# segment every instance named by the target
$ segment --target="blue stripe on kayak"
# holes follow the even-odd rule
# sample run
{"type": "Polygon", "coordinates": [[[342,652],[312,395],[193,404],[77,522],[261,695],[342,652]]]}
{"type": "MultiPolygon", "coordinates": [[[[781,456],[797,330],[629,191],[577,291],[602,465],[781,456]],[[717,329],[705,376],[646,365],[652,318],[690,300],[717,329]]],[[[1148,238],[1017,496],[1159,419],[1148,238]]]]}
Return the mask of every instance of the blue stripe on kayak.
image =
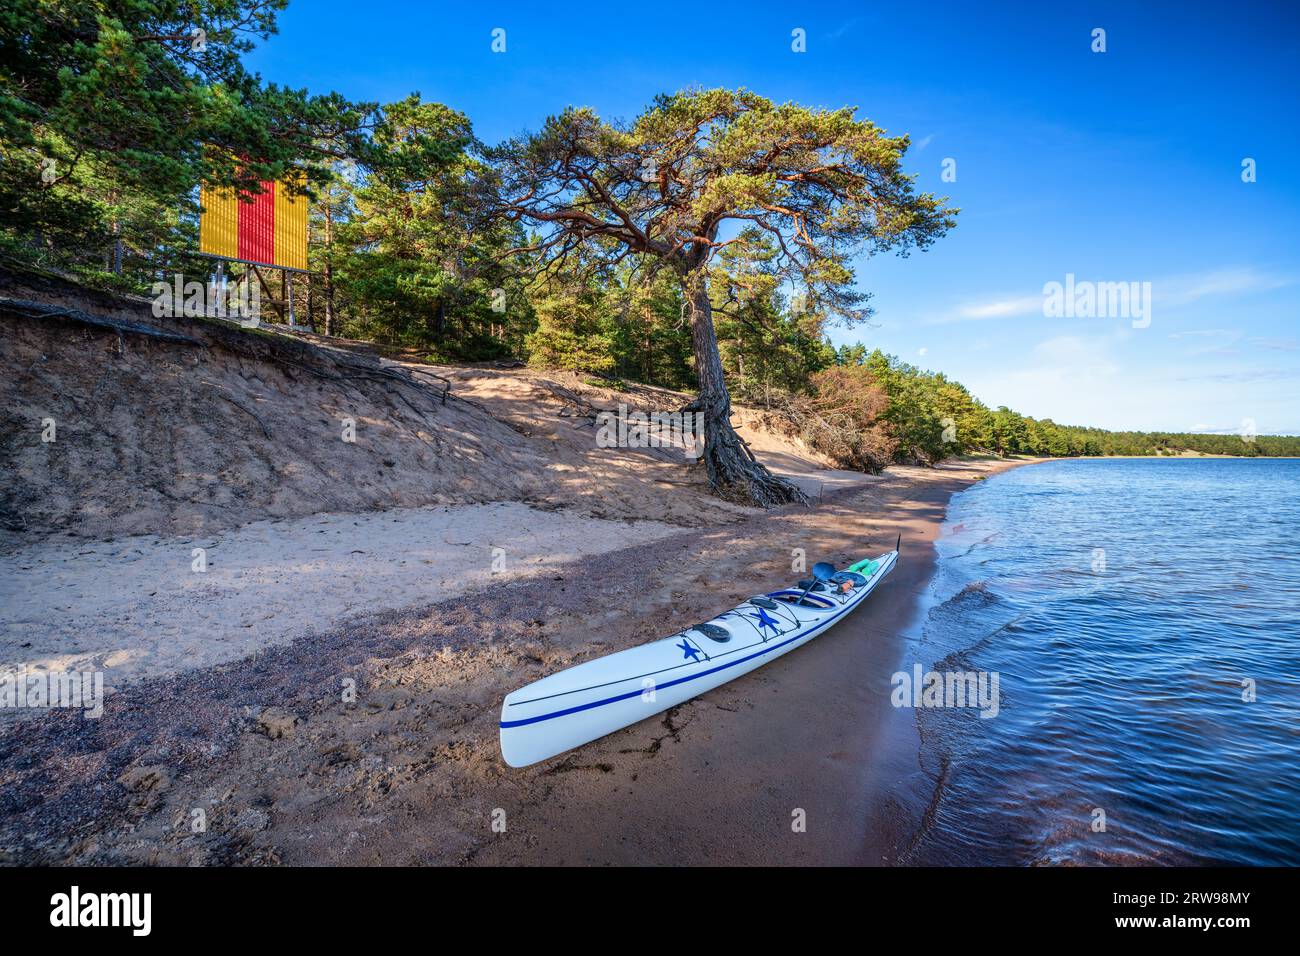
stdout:
{"type": "MultiPolygon", "coordinates": [[[[663,684],[656,685],[655,690],[663,689],[698,679],[744,663],[774,651],[784,646],[809,636],[856,608],[858,602],[840,611],[806,632],[797,636],[770,646],[745,658],[712,668],[695,675],[679,678],[663,684]]],[[[504,729],[522,726],[560,717],[640,696],[644,693],[642,689],[547,714],[524,719],[500,722],[500,728],[504,729]]]]}

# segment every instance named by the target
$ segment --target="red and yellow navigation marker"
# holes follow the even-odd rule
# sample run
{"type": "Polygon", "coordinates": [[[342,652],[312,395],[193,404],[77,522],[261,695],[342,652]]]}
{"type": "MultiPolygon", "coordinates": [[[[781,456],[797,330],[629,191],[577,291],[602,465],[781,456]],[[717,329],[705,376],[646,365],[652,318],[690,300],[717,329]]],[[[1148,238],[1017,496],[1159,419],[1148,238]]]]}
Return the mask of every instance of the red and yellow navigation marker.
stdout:
{"type": "Polygon", "coordinates": [[[307,270],[307,201],[305,195],[292,195],[284,182],[261,182],[262,191],[256,194],[204,186],[201,191],[200,252],[218,257],[277,268],[307,270]]]}

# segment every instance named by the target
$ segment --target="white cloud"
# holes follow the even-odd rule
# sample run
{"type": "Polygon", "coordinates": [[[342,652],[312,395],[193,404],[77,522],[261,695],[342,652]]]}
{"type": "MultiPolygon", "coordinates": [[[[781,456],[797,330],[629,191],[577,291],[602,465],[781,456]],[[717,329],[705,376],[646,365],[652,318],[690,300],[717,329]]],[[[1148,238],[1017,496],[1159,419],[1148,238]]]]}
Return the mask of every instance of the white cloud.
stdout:
{"type": "Polygon", "coordinates": [[[1168,333],[1168,338],[1173,339],[1208,337],[1235,338],[1240,337],[1241,333],[1237,331],[1225,329],[1198,329],[1196,330],[1186,330],[1168,333]]]}
{"type": "Polygon", "coordinates": [[[1114,337],[1098,338],[1087,338],[1080,336],[1064,335],[1045,340],[1034,347],[1032,355],[1041,365],[1036,371],[1048,374],[1057,380],[1068,384],[1070,380],[1094,382],[1117,374],[1121,368],[1112,358],[1110,348],[1114,337]]]}
{"type": "Polygon", "coordinates": [[[834,30],[825,35],[828,40],[837,40],[841,38],[862,22],[862,17],[853,17],[834,30]]]}
{"type": "Polygon", "coordinates": [[[1175,306],[1185,305],[1209,296],[1232,295],[1242,295],[1275,290],[1295,283],[1295,277],[1262,272],[1251,267],[1242,267],[1169,277],[1153,281],[1153,298],[1158,303],[1175,306]]]}
{"type": "Polygon", "coordinates": [[[965,321],[1002,318],[1032,314],[1041,315],[1043,308],[1043,296],[1038,294],[1029,296],[1007,297],[989,300],[971,302],[957,307],[948,313],[928,319],[925,324],[945,324],[965,321]]]}
{"type": "Polygon", "coordinates": [[[1169,333],[1167,337],[1173,340],[1189,339],[1202,340],[1205,344],[1182,353],[1189,357],[1207,354],[1240,354],[1239,350],[1226,347],[1244,342],[1259,349],[1288,352],[1300,351],[1300,340],[1286,337],[1248,336],[1243,330],[1218,329],[1196,329],[1169,333]]]}
{"type": "MultiPolygon", "coordinates": [[[[1155,305],[1174,307],[1186,305],[1209,296],[1244,295],[1276,290],[1296,283],[1297,277],[1259,271],[1250,266],[1174,276],[1152,280],[1152,298],[1155,305]]],[[[1033,294],[1008,294],[990,298],[980,298],[960,303],[946,312],[926,319],[924,324],[944,324],[1042,314],[1044,298],[1041,290],[1033,294]]],[[[1076,281],[1145,281],[1139,276],[1117,276],[1101,277],[1076,274],[1076,281]]],[[[1052,276],[1044,281],[1062,281],[1063,276],[1052,276]]],[[[1212,334],[1214,330],[1205,330],[1204,334],[1212,334]]]]}
{"type": "Polygon", "coordinates": [[[1275,338],[1257,337],[1249,340],[1251,344],[1267,349],[1277,351],[1300,351],[1300,341],[1289,338],[1275,338]]]}

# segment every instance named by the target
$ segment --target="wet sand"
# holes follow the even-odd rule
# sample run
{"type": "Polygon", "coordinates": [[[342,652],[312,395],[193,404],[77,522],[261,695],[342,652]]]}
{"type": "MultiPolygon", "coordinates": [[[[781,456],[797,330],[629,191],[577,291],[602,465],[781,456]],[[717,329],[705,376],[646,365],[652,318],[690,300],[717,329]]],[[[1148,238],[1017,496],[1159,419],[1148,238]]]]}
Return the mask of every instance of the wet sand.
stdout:
{"type": "MultiPolygon", "coordinates": [[[[869,508],[873,497],[897,514],[873,514],[870,554],[889,549],[898,534],[904,539],[899,564],[859,611],[799,651],[683,705],[647,728],[643,725],[595,742],[559,765],[566,779],[543,802],[520,805],[509,818],[514,827],[476,855],[476,864],[706,864],[884,865],[904,853],[926,810],[929,784],[917,761],[914,715],[889,706],[890,676],[899,668],[909,633],[921,623],[918,612],[937,560],[934,546],[950,497],[977,477],[965,467],[938,468],[936,479],[858,499],[869,508]]],[[[1000,462],[979,472],[979,477],[1015,466],[1000,462]]]]}
{"type": "Polygon", "coordinates": [[[979,461],[925,469],[896,469],[865,485],[830,493],[813,509],[787,508],[725,526],[686,532],[576,562],[548,575],[479,590],[435,605],[378,614],[233,662],[135,683],[110,697],[100,721],[55,711],[0,732],[0,861],[21,862],[212,864],[542,864],[875,863],[892,861],[925,809],[925,787],[897,745],[909,715],[889,708],[889,684],[934,565],[933,542],[952,492],[1016,463],[979,461]],[[840,564],[890,549],[901,531],[903,560],[859,611],[805,648],[655,718],[533,767],[511,770],[500,760],[495,731],[501,697],[517,686],[565,666],[672,632],[790,579],[791,549],[840,564]]]}

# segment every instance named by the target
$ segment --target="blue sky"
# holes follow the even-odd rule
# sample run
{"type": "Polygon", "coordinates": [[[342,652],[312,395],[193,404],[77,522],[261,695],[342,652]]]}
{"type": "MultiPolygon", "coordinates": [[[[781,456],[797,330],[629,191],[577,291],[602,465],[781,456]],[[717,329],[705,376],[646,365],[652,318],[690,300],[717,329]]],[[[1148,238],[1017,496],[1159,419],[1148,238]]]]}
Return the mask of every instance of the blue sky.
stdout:
{"type": "Polygon", "coordinates": [[[957,228],[926,253],[865,259],[857,272],[878,313],[869,327],[834,330],[835,342],[861,341],[962,381],[984,402],[1067,423],[1141,429],[1232,431],[1251,419],[1260,433],[1300,433],[1300,7],[1293,3],[1138,3],[686,4],[676,17],[649,3],[555,8],[536,4],[295,1],[280,18],[280,33],[248,58],[267,80],[386,103],[414,91],[463,111],[488,143],[534,128],[567,105],[589,105],[608,117],[632,118],[659,92],[694,86],[748,87],[772,99],[830,108],[851,105],[891,133],[913,137],[906,163],[922,190],[949,196],[962,210],[957,228]],[[1129,318],[1050,318],[1043,316],[1043,286],[1071,274],[1081,281],[1152,283],[1151,324],[1136,328],[1129,318]],[[791,30],[806,30],[807,53],[791,52],[791,30]],[[491,53],[491,31],[506,29],[506,53],[491,53]],[[1091,52],[1093,29],[1106,30],[1106,53],[1091,52]],[[1242,182],[1242,160],[1256,161],[1257,182],[1242,182]],[[941,181],[944,159],[956,160],[956,182],[941,181]]]}

